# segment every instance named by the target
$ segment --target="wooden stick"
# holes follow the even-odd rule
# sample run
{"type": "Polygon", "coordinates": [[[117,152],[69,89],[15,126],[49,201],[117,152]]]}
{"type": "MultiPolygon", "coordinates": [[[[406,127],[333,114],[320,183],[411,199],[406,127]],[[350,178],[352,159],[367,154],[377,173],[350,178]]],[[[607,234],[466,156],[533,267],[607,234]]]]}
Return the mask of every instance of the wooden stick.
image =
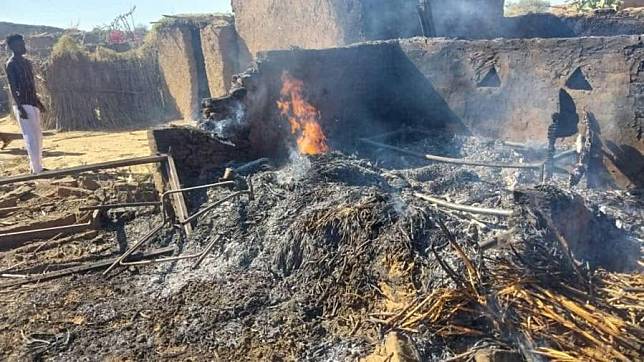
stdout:
{"type": "Polygon", "coordinates": [[[494,168],[532,169],[541,169],[543,164],[542,162],[532,163],[510,163],[498,162],[478,161],[474,161],[452,158],[420,153],[385,144],[371,140],[362,138],[360,141],[367,144],[377,147],[391,150],[403,154],[409,155],[414,157],[421,158],[436,162],[472,166],[476,166],[494,168]]]}
{"type": "Polygon", "coordinates": [[[0,235],[0,250],[7,250],[15,248],[25,243],[33,240],[50,238],[59,234],[63,235],[79,233],[89,229],[95,228],[97,220],[98,222],[99,211],[94,211],[89,217],[87,222],[82,223],[31,230],[26,230],[1,234],[0,235]]]}
{"type": "Polygon", "coordinates": [[[514,211],[510,210],[486,208],[476,207],[453,203],[443,200],[435,198],[425,194],[419,193],[414,193],[414,196],[429,202],[433,204],[451,209],[478,214],[498,216],[505,217],[509,217],[513,215],[514,211]]]}

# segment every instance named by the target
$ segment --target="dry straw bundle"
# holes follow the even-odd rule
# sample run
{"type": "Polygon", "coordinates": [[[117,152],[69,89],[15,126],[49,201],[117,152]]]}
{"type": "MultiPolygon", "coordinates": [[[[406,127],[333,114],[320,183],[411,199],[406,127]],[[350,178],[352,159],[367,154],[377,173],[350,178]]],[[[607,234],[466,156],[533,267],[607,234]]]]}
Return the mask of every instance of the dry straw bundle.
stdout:
{"type": "MultiPolygon", "coordinates": [[[[521,272],[526,269],[517,250],[494,261],[490,269],[476,265],[463,251],[455,239],[450,237],[450,244],[454,252],[459,255],[467,270],[466,277],[453,276],[458,287],[437,289],[422,299],[415,300],[381,323],[389,328],[412,332],[428,329],[430,334],[441,337],[468,336],[495,340],[501,345],[520,345],[524,355],[540,355],[554,361],[573,361],[584,360],[607,361],[631,361],[641,359],[644,331],[640,326],[644,316],[641,303],[644,297],[644,276],[640,274],[622,274],[600,271],[589,277],[581,286],[577,274],[561,271],[568,270],[565,258],[557,259],[553,258],[548,270],[521,272]],[[557,283],[552,282],[552,274],[562,279],[557,283]]],[[[464,360],[475,354],[476,348],[461,354],[464,360]]]]}

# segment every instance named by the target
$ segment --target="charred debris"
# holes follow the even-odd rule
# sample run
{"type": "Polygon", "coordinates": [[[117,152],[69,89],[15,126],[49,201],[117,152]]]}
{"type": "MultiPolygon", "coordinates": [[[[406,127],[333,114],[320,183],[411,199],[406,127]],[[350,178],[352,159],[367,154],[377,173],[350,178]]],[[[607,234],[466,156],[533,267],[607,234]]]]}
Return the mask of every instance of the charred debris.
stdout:
{"type": "MultiPolygon", "coordinates": [[[[644,286],[639,271],[642,234],[641,199],[636,193],[570,185],[569,167],[588,171],[589,145],[578,152],[560,152],[550,157],[547,145],[518,145],[480,137],[455,135],[448,131],[407,129],[357,141],[355,152],[298,152],[296,146],[320,145],[322,141],[300,140],[313,117],[292,114],[300,107],[284,106],[295,132],[289,158],[230,163],[227,168],[204,169],[183,188],[176,188],[172,156],[125,162],[159,162],[166,171],[160,174],[167,189],[158,200],[119,200],[117,196],[99,198],[84,191],[82,197],[96,201],[80,207],[102,221],[102,227],[127,230],[126,234],[139,236],[126,242],[119,253],[110,252],[109,237],[91,230],[92,255],[104,254],[103,259],[72,258],[63,264],[41,254],[69,245],[82,250],[88,246],[76,236],[89,231],[54,229],[43,242],[26,244],[4,252],[4,260],[22,260],[21,264],[3,267],[3,293],[28,293],[32,306],[11,302],[3,325],[16,327],[10,308],[27,308],[35,313],[44,304],[55,309],[57,318],[74,315],[78,323],[62,323],[48,329],[23,333],[23,351],[33,355],[84,356],[106,353],[143,357],[160,350],[163,356],[209,353],[220,358],[339,360],[396,356],[402,360],[498,358],[571,360],[576,359],[636,360],[641,355],[641,300],[644,286]],[[66,311],[64,299],[81,292],[75,306],[66,311]],[[41,291],[14,288],[42,284],[41,291]],[[544,179],[545,167],[553,168],[552,176],[544,179]]],[[[189,138],[209,137],[213,147],[233,147],[234,138],[224,142],[193,129],[189,138]]],[[[81,184],[65,186],[73,190],[103,189],[102,183],[83,178],[81,184]]],[[[33,189],[26,187],[9,195],[21,200],[33,189]]]]}

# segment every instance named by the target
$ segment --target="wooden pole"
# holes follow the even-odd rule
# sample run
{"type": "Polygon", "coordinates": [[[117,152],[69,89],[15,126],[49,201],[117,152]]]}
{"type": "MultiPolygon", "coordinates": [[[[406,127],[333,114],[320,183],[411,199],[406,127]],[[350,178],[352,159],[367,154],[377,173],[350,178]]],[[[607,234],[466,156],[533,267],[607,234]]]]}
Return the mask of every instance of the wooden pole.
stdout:
{"type": "Polygon", "coordinates": [[[515,214],[512,210],[497,209],[476,207],[453,203],[447,201],[432,197],[428,195],[420,193],[414,193],[414,196],[429,202],[438,206],[444,207],[455,210],[477,214],[490,215],[494,216],[509,217],[515,214]]]}
{"type": "Polygon", "coordinates": [[[412,151],[367,139],[362,138],[360,141],[366,144],[377,147],[394,151],[398,153],[404,154],[419,158],[442,163],[463,165],[470,166],[476,166],[492,168],[502,168],[525,169],[541,169],[543,164],[542,162],[534,163],[509,163],[499,162],[475,161],[437,156],[428,154],[424,154],[412,151]]]}

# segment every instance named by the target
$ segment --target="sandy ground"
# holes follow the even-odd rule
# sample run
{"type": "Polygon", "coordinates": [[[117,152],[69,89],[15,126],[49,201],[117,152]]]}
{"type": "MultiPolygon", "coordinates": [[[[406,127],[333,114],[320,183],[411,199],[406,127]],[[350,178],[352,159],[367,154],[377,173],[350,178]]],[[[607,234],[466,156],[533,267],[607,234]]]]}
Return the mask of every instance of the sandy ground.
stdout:
{"type": "MultiPolygon", "coordinates": [[[[54,131],[48,133],[44,140],[44,166],[50,170],[121,159],[126,158],[145,156],[151,153],[148,143],[147,134],[147,128],[138,130],[116,131],[82,131],[58,133],[54,131]]],[[[26,151],[22,139],[13,142],[5,149],[0,151],[0,176],[7,176],[28,173],[29,169],[26,151]]],[[[0,121],[0,132],[13,133],[21,133],[18,124],[9,117],[2,117],[0,121]]],[[[146,166],[139,166],[136,171],[142,172],[150,168],[146,166]]]]}

